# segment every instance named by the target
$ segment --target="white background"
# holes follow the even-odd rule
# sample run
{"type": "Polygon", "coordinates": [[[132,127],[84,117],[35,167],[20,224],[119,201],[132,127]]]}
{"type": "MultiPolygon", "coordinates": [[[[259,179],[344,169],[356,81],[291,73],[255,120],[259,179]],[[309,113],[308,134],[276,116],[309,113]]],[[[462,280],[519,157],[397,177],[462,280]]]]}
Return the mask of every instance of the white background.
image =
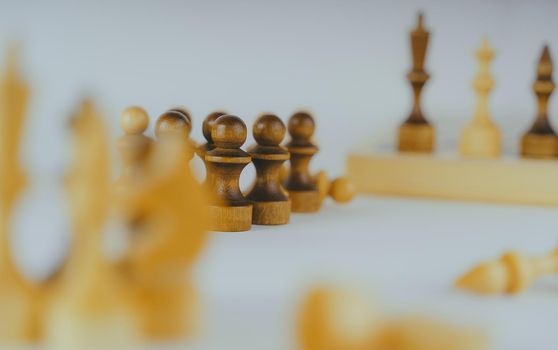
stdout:
{"type": "MultiPolygon", "coordinates": [[[[558,3],[551,1],[255,1],[1,1],[0,45],[17,39],[22,43],[23,69],[32,89],[32,102],[24,138],[23,157],[35,185],[25,196],[15,219],[19,259],[30,275],[45,275],[60,257],[67,241],[62,196],[57,190],[71,147],[65,122],[81,97],[92,95],[97,99],[116,138],[118,112],[135,103],[147,109],[153,119],[169,107],[185,105],[195,119],[194,139],[201,140],[201,120],[212,110],[224,109],[245,119],[249,127],[259,112],[273,112],[285,119],[300,107],[313,111],[318,125],[315,136],[322,150],[313,163],[314,169],[326,169],[332,176],[343,173],[346,153],[362,144],[392,144],[397,126],[410,110],[411,92],[405,76],[411,65],[408,34],[414,25],[417,10],[425,11],[426,26],[432,32],[426,67],[432,77],[424,91],[424,112],[439,129],[440,151],[453,151],[460,128],[471,115],[475,105],[470,83],[476,71],[474,52],[485,34],[497,52],[492,69],[497,84],[490,100],[494,118],[503,129],[507,153],[516,153],[519,134],[527,128],[535,114],[535,100],[531,89],[536,63],[545,42],[558,56],[558,3]]],[[[347,279],[384,294],[386,304],[401,311],[423,308],[429,312],[479,323],[495,334],[498,349],[554,349],[556,342],[556,285],[546,288],[544,284],[525,297],[478,299],[455,293],[450,287],[452,279],[475,262],[493,257],[512,247],[536,254],[550,250],[556,242],[555,209],[530,208],[363,198],[345,208],[329,206],[319,216],[295,217],[291,226],[256,230],[246,235],[215,236],[196,272],[206,299],[208,316],[214,343],[203,348],[287,349],[296,300],[312,280],[347,279]]],[[[558,99],[551,99],[551,119],[557,124],[558,99]]],[[[251,170],[243,174],[243,184],[250,182],[251,170]]]]}

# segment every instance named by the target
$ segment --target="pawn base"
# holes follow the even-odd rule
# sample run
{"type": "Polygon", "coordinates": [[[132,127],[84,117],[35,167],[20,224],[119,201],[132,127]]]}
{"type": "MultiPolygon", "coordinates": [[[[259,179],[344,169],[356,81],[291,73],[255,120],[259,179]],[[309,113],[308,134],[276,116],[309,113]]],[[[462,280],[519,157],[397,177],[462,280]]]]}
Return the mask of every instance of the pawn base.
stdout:
{"type": "Polygon", "coordinates": [[[501,153],[501,138],[499,130],[493,126],[467,126],[464,130],[461,136],[459,148],[461,156],[475,158],[492,158],[499,157],[501,153]]]}
{"type": "Polygon", "coordinates": [[[319,211],[322,202],[320,194],[318,190],[311,191],[289,191],[291,202],[291,211],[297,213],[311,213],[319,211]]]}
{"type": "Polygon", "coordinates": [[[404,124],[399,128],[398,143],[398,150],[401,152],[408,152],[431,153],[434,147],[434,128],[429,124],[404,124]]]}
{"type": "Polygon", "coordinates": [[[241,232],[250,230],[252,222],[252,204],[247,206],[228,207],[216,206],[209,206],[209,210],[210,230],[224,232],[241,232]]]}
{"type": "Polygon", "coordinates": [[[277,225],[288,224],[291,210],[291,201],[277,201],[275,202],[254,202],[253,207],[253,212],[252,223],[259,225],[277,225]]]}
{"type": "Polygon", "coordinates": [[[554,158],[558,156],[558,137],[555,135],[545,135],[527,134],[522,137],[521,142],[521,156],[525,158],[554,158]]]}

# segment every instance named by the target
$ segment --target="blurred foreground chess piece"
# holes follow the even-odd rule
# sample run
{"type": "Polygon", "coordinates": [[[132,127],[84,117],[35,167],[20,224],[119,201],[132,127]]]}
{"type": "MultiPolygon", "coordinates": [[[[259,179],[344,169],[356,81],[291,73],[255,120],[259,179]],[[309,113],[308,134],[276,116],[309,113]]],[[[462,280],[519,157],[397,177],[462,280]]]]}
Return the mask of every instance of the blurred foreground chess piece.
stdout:
{"type": "Polygon", "coordinates": [[[144,178],[130,187],[130,192],[120,198],[120,208],[129,220],[141,219],[133,226],[134,234],[128,251],[120,264],[121,269],[134,289],[142,332],[147,338],[158,340],[181,339],[195,332],[199,321],[197,296],[191,281],[191,267],[205,244],[208,224],[206,195],[189,171],[188,158],[183,155],[190,151],[188,140],[183,137],[184,129],[180,126],[177,133],[180,137],[161,136],[148,160],[144,178]]]}
{"type": "Polygon", "coordinates": [[[10,240],[10,222],[15,204],[26,185],[26,175],[19,160],[22,130],[28,103],[28,86],[18,72],[18,55],[14,47],[7,54],[7,64],[0,81],[0,170],[0,224],[0,345],[7,345],[11,346],[36,340],[37,302],[36,289],[27,282],[17,269],[11,253],[10,240]]]}
{"type": "Polygon", "coordinates": [[[66,178],[66,187],[70,203],[72,218],[72,230],[74,237],[69,257],[64,265],[45,312],[45,343],[53,349],[97,349],[109,346],[125,347],[138,342],[141,337],[141,330],[138,318],[139,314],[128,285],[114,266],[104,257],[102,247],[103,235],[111,208],[111,188],[109,170],[109,156],[107,131],[103,122],[91,102],[85,101],[71,121],[75,145],[71,168],[66,178]]]}
{"type": "Polygon", "coordinates": [[[490,47],[488,40],[484,38],[480,47],[476,53],[479,64],[479,71],[474,81],[473,86],[477,95],[477,104],[475,113],[473,119],[465,128],[462,133],[460,141],[460,155],[467,157],[480,157],[484,158],[497,157],[501,154],[501,137],[499,129],[490,117],[489,104],[489,94],[493,87],[494,83],[489,71],[490,64],[494,56],[494,52],[490,47]]]}
{"type": "Polygon", "coordinates": [[[292,212],[301,213],[306,213],[317,212],[321,206],[320,194],[317,187],[315,179],[310,175],[309,164],[312,158],[318,151],[318,147],[311,140],[315,127],[314,120],[311,115],[305,112],[297,112],[289,119],[288,126],[288,131],[292,139],[285,145],[290,153],[290,172],[285,187],[289,194],[291,201],[291,208],[292,212]]]}
{"type": "Polygon", "coordinates": [[[120,125],[125,134],[119,138],[117,146],[122,160],[122,173],[120,177],[117,181],[117,185],[124,186],[134,178],[140,176],[143,170],[145,161],[151,148],[152,139],[144,135],[149,123],[149,117],[147,113],[143,108],[137,106],[133,106],[123,110],[120,116],[120,125]]]}
{"type": "Polygon", "coordinates": [[[211,186],[211,175],[205,157],[206,153],[214,149],[215,148],[213,140],[211,134],[212,129],[215,122],[220,116],[226,115],[226,113],[221,111],[217,111],[208,115],[204,120],[202,125],[202,129],[203,135],[206,140],[206,143],[199,145],[196,149],[196,153],[202,160],[204,164],[206,172],[206,176],[204,182],[204,186],[209,187],[211,186]]]}
{"type": "Polygon", "coordinates": [[[328,288],[317,288],[309,293],[305,298],[299,316],[298,325],[299,345],[302,350],[441,350],[484,350],[488,348],[488,341],[483,333],[473,329],[457,327],[422,317],[414,316],[399,317],[395,319],[386,317],[381,311],[371,306],[367,299],[358,293],[343,290],[328,288]]]}
{"type": "Polygon", "coordinates": [[[428,73],[424,70],[424,66],[429,36],[429,32],[424,29],[423,22],[423,13],[418,14],[418,21],[416,29],[411,32],[411,44],[413,60],[413,67],[411,71],[407,76],[413,88],[414,100],[411,114],[399,128],[398,143],[398,149],[402,152],[412,152],[431,153],[434,147],[434,129],[424,116],[421,109],[421,93],[423,88],[429,77],[428,73]]]}
{"type": "Polygon", "coordinates": [[[326,173],[323,169],[315,175],[315,179],[320,195],[321,202],[329,195],[336,203],[345,203],[350,202],[353,198],[356,192],[354,185],[345,177],[339,177],[330,182],[326,173]]]}
{"type": "Polygon", "coordinates": [[[184,109],[172,109],[158,117],[155,127],[155,134],[158,139],[169,137],[177,137],[183,140],[187,146],[186,155],[187,160],[189,161],[193,158],[196,145],[194,141],[189,137],[192,129],[192,123],[190,115],[184,109]]]}
{"type": "Polygon", "coordinates": [[[251,228],[253,207],[251,202],[244,197],[239,186],[239,180],[242,170],[252,161],[249,154],[240,149],[247,137],[247,127],[240,118],[230,115],[225,115],[216,119],[211,131],[211,136],[215,148],[205,154],[208,170],[211,175],[211,181],[207,187],[212,196],[212,203],[209,208],[210,226],[211,230],[230,232],[246,231],[251,228]]]}
{"type": "Polygon", "coordinates": [[[537,98],[538,112],[534,123],[521,140],[521,155],[524,157],[537,158],[555,158],[558,154],[558,138],[550,123],[548,116],[548,103],[555,86],[552,79],[553,65],[548,46],[545,46],[541,55],[537,68],[537,78],[533,85],[533,89],[537,98]]]}
{"type": "Polygon", "coordinates": [[[516,294],[522,292],[527,288],[538,278],[545,275],[554,274],[558,273],[558,250],[556,250],[546,256],[538,257],[528,257],[514,251],[503,254],[499,260],[481,263],[461,277],[456,282],[456,287],[481,294],[516,294]]]}
{"type": "Polygon", "coordinates": [[[253,215],[252,220],[253,224],[266,225],[275,225],[288,224],[291,210],[291,203],[287,194],[280,181],[279,174],[283,163],[290,158],[289,152],[280,145],[285,135],[286,129],[285,125],[277,116],[269,114],[264,114],[255,121],[253,128],[253,135],[257,145],[250,148],[248,152],[252,158],[256,171],[256,178],[253,187],[245,198],[253,202],[253,215]]]}

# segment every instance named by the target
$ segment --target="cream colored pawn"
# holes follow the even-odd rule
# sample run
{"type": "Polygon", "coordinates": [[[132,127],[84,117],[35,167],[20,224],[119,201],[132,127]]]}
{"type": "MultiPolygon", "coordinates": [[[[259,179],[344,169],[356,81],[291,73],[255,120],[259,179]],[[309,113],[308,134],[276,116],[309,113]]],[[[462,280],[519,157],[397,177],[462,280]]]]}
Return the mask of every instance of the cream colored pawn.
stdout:
{"type": "Polygon", "coordinates": [[[481,294],[516,294],[522,292],[527,288],[539,277],[546,275],[558,273],[558,250],[556,250],[546,256],[538,257],[528,257],[517,252],[511,251],[502,255],[499,260],[482,263],[475,267],[457,280],[455,285],[459,288],[464,289],[481,294]]]}
{"type": "Polygon", "coordinates": [[[460,154],[465,157],[484,158],[498,157],[501,153],[501,137],[500,132],[496,124],[491,120],[489,108],[489,94],[493,87],[494,83],[489,71],[489,67],[494,56],[494,52],[491,48],[487,39],[485,37],[476,53],[479,65],[479,71],[473,83],[474,89],[477,95],[477,104],[475,113],[472,120],[464,129],[461,136],[459,147],[460,154]]]}

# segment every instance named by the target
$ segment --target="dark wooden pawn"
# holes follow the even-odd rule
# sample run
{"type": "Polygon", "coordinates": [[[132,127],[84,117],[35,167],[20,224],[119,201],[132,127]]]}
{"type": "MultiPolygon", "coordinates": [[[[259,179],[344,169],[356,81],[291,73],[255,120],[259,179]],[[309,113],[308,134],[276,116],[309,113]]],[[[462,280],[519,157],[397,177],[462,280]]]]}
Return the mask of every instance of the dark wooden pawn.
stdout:
{"type": "Polygon", "coordinates": [[[319,211],[321,204],[320,194],[317,187],[316,182],[310,173],[309,164],[312,158],[318,151],[318,147],[312,143],[311,139],[315,129],[315,125],[314,120],[311,115],[305,112],[297,112],[289,119],[288,128],[291,140],[285,145],[290,153],[290,173],[285,185],[291,200],[291,208],[292,212],[306,213],[319,211]]]}
{"type": "Polygon", "coordinates": [[[283,188],[279,177],[279,173],[284,162],[289,159],[289,153],[285,148],[280,146],[286,132],[286,128],[283,122],[276,115],[266,114],[259,117],[255,122],[253,126],[253,136],[258,144],[250,148],[248,152],[252,156],[252,161],[256,169],[256,179],[253,187],[246,197],[253,202],[253,212],[252,223],[262,225],[274,225],[287,224],[289,221],[291,206],[290,201],[286,192],[283,188]]]}
{"type": "Polygon", "coordinates": [[[206,172],[206,176],[203,185],[207,187],[211,185],[211,175],[209,171],[205,157],[206,153],[214,149],[215,148],[211,134],[212,128],[216,120],[221,116],[226,115],[226,113],[221,111],[217,111],[208,115],[204,120],[202,126],[202,132],[206,142],[200,145],[196,149],[196,154],[201,158],[204,163],[205,168],[206,172]]]}
{"type": "Polygon", "coordinates": [[[211,175],[211,185],[207,187],[212,195],[209,209],[210,222],[212,231],[222,231],[233,232],[250,230],[252,222],[252,203],[244,197],[239,186],[239,180],[242,170],[252,161],[249,154],[240,149],[247,137],[247,127],[240,118],[230,115],[224,115],[216,119],[211,131],[211,138],[214,143],[214,149],[206,153],[205,159],[208,170],[211,175]]]}
{"type": "Polygon", "coordinates": [[[537,76],[533,85],[533,89],[537,98],[537,102],[538,110],[534,124],[521,139],[521,154],[524,157],[537,158],[553,158],[558,156],[558,138],[550,123],[548,116],[548,106],[550,97],[555,87],[552,77],[553,69],[553,65],[549,49],[545,45],[537,66],[537,76]]]}
{"type": "Polygon", "coordinates": [[[190,160],[193,158],[196,145],[194,141],[189,137],[192,129],[191,118],[185,110],[179,109],[171,109],[160,116],[157,121],[155,128],[155,136],[160,140],[169,137],[177,137],[183,139],[189,147],[188,148],[187,159],[190,160]]]}

